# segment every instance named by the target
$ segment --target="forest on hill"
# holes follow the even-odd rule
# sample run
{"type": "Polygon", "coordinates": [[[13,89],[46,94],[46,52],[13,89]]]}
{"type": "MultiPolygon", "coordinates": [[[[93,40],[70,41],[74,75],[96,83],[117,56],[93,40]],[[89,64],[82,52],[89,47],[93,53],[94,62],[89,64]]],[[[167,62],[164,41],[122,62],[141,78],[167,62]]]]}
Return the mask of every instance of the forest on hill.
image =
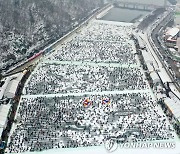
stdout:
{"type": "Polygon", "coordinates": [[[18,62],[22,61],[26,58],[31,56],[35,53],[40,49],[56,40],[61,37],[79,23],[83,21],[87,16],[93,13],[97,9],[103,5],[103,0],[0,0],[0,54],[1,52],[0,61],[0,69],[6,69],[10,66],[18,62]]]}

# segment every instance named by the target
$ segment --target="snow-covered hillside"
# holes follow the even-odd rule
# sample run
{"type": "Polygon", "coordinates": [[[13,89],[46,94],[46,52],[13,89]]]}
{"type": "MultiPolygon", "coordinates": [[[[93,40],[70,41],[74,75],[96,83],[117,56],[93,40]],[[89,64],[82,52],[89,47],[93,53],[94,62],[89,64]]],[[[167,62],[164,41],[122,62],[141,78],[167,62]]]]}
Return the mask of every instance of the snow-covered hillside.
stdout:
{"type": "Polygon", "coordinates": [[[34,54],[32,53],[38,52],[39,49],[61,37],[75,25],[86,17],[103,4],[102,0],[0,0],[0,62],[0,70],[6,67],[23,60],[28,57],[34,54]]]}

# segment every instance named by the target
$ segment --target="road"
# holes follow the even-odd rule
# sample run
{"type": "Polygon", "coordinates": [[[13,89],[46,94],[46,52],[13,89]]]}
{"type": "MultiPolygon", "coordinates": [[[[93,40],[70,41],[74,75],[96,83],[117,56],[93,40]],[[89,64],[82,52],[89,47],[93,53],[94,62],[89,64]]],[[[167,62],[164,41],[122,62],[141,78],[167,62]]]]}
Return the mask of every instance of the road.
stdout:
{"type": "MultiPolygon", "coordinates": [[[[173,82],[174,80],[174,79],[168,69],[164,63],[164,60],[162,54],[161,56],[161,52],[164,50],[161,46],[157,40],[156,34],[160,33],[159,32],[159,29],[163,26],[167,24],[172,17],[172,14],[169,14],[161,21],[160,22],[155,29],[151,27],[144,33],[139,33],[139,34],[145,42],[149,53],[150,53],[150,57],[143,57],[146,59],[153,62],[153,64],[157,71],[163,82],[164,83],[169,82],[173,82]]],[[[170,84],[170,87],[173,92],[180,98],[179,88],[178,85],[172,84],[170,84]]]]}
{"type": "MultiPolygon", "coordinates": [[[[160,43],[158,40],[157,34],[158,35],[159,34],[161,29],[162,29],[162,27],[166,26],[173,18],[173,14],[171,13],[159,24],[158,25],[153,31],[152,30],[151,37],[152,39],[154,44],[157,48],[159,50],[155,50],[157,51],[157,55],[161,61],[163,66],[166,70],[168,74],[171,79],[172,82],[176,80],[176,79],[169,70],[169,65],[168,65],[165,63],[163,62],[169,58],[171,59],[169,54],[160,43]]],[[[180,90],[179,83],[177,82],[176,84],[176,88],[179,90],[180,90]]]]}

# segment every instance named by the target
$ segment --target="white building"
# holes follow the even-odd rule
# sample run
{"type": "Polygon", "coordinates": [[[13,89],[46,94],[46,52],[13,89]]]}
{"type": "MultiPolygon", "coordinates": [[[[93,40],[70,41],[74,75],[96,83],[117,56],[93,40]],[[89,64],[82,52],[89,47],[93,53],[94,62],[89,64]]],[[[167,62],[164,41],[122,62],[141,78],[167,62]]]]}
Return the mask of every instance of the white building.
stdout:
{"type": "Polygon", "coordinates": [[[177,44],[176,44],[178,48],[178,52],[180,55],[180,37],[178,37],[177,42],[177,44]]]}
{"type": "Polygon", "coordinates": [[[4,96],[8,98],[13,98],[15,96],[17,88],[19,84],[20,83],[16,80],[11,80],[13,81],[10,81],[5,91],[4,96]]]}
{"type": "Polygon", "coordinates": [[[169,47],[175,47],[176,45],[177,39],[179,36],[180,29],[177,27],[172,28],[168,29],[165,35],[166,45],[169,47]]]}
{"type": "Polygon", "coordinates": [[[3,98],[4,94],[5,91],[7,87],[9,82],[10,82],[10,77],[8,77],[4,79],[0,82],[4,82],[0,88],[0,100],[3,98]]]}
{"type": "MultiPolygon", "coordinates": [[[[9,104],[7,105],[0,105],[0,138],[2,135],[2,133],[7,124],[7,119],[11,105],[9,104]]],[[[1,137],[0,139],[1,141],[1,137]]]]}
{"type": "Polygon", "coordinates": [[[171,39],[176,37],[178,34],[180,30],[178,29],[180,28],[175,27],[173,28],[168,29],[167,33],[166,31],[166,36],[169,40],[170,37],[171,39]]]}
{"type": "Polygon", "coordinates": [[[19,84],[24,75],[24,73],[20,73],[16,74],[10,77],[10,80],[4,93],[4,97],[9,98],[13,98],[15,95],[19,84]]]}

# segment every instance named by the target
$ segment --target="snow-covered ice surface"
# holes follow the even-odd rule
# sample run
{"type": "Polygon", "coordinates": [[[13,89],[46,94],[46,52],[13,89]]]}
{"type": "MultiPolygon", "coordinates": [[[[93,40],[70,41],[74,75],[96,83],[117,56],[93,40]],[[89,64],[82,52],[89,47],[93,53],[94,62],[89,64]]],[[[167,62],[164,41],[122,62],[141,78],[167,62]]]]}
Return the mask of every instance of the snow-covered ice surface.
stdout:
{"type": "Polygon", "coordinates": [[[16,117],[19,119],[19,123],[14,125],[6,152],[26,152],[31,151],[35,152],[45,150],[41,153],[80,153],[107,153],[103,145],[105,140],[110,137],[114,136],[120,139],[126,138],[128,142],[156,140],[171,142],[177,142],[175,149],[125,149],[118,148],[114,153],[150,153],[178,154],[179,150],[179,141],[169,122],[160,108],[156,103],[156,99],[147,81],[137,58],[134,43],[130,38],[132,30],[132,24],[104,21],[93,21],[88,26],[77,33],[69,40],[56,48],[57,50],[44,59],[44,61],[38,64],[25,86],[16,117]],[[83,103],[86,98],[90,100],[91,104],[88,108],[84,108],[83,103]],[[110,104],[102,105],[102,99],[109,99],[110,104]],[[77,146],[79,148],[71,148],[77,146]]]}
{"type": "MultiPolygon", "coordinates": [[[[61,149],[53,149],[41,152],[35,152],[33,153],[40,154],[60,154],[58,153],[65,154],[85,154],[83,153],[90,154],[109,154],[110,152],[107,151],[104,146],[96,146],[94,147],[85,147],[79,148],[73,149],[75,148],[61,149]]],[[[159,149],[154,148],[144,149],[136,148],[138,149],[121,148],[116,148],[118,149],[111,153],[113,154],[180,154],[180,144],[178,144],[177,143],[176,148],[172,149],[163,149],[159,148],[159,149]]],[[[30,154],[33,152],[26,152],[22,154],[30,154]]]]}
{"type": "Polygon", "coordinates": [[[140,68],[128,67],[124,67],[113,64],[105,66],[101,63],[97,64],[90,63],[93,65],[90,66],[83,63],[78,63],[81,65],[73,64],[63,64],[55,65],[53,64],[43,64],[39,70],[31,77],[30,84],[26,89],[26,93],[35,95],[36,94],[43,94],[66,93],[72,93],[79,92],[77,93],[90,92],[108,91],[125,90],[138,90],[147,89],[148,85],[142,73],[140,68]]]}

